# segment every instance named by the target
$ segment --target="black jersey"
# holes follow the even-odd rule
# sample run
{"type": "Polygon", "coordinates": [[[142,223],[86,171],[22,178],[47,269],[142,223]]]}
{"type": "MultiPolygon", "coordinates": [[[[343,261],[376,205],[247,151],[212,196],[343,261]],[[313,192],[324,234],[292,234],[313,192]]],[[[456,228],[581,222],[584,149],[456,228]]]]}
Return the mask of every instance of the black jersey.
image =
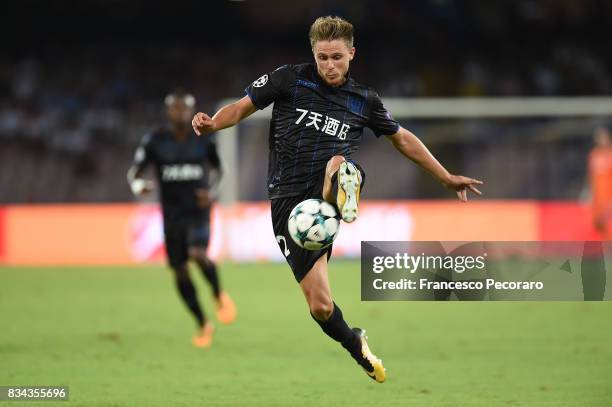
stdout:
{"type": "Polygon", "coordinates": [[[208,188],[209,168],[220,169],[220,162],[213,136],[199,137],[192,132],[183,140],[178,140],[169,129],[161,129],[144,136],[134,158],[134,164],[139,171],[149,164],[154,165],[160,189],[160,197],[165,224],[197,218],[205,215],[206,210],[198,206],[196,196],[196,189],[203,188],[208,188]]]}
{"type": "Polygon", "coordinates": [[[247,87],[245,91],[257,108],[262,109],[274,102],[269,134],[269,146],[268,189],[270,199],[296,196],[311,188],[324,173],[327,161],[334,155],[342,155],[349,158],[359,147],[364,128],[370,128],[377,137],[396,133],[400,126],[385,109],[377,93],[372,89],[358,84],[351,77],[340,87],[331,87],[318,75],[315,64],[302,64],[300,65],[285,65],[272,72],[262,76],[247,87]]]}

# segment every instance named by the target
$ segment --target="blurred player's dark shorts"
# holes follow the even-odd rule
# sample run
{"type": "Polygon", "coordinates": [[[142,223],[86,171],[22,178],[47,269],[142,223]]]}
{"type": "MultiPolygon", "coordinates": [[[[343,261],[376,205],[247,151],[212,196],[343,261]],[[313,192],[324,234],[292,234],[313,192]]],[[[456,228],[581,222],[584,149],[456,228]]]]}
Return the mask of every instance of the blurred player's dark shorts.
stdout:
{"type": "Polygon", "coordinates": [[[189,258],[188,250],[190,247],[207,248],[209,243],[210,233],[210,211],[205,211],[201,217],[172,222],[164,224],[165,243],[168,262],[171,267],[177,267],[183,265],[189,258]]]}
{"type": "MultiPolygon", "coordinates": [[[[316,184],[306,192],[298,196],[283,198],[279,198],[271,200],[271,209],[273,229],[280,249],[291,269],[297,282],[301,282],[308,272],[314,265],[317,260],[323,255],[327,255],[328,261],[331,256],[333,244],[322,250],[307,250],[300,247],[294,242],[289,233],[288,228],[288,220],[291,212],[296,205],[305,200],[313,198],[322,199],[322,193],[324,180],[324,176],[321,176],[316,184]]],[[[362,175],[362,180],[361,187],[363,188],[365,177],[365,172],[359,164],[353,162],[358,168],[362,175]]]]}

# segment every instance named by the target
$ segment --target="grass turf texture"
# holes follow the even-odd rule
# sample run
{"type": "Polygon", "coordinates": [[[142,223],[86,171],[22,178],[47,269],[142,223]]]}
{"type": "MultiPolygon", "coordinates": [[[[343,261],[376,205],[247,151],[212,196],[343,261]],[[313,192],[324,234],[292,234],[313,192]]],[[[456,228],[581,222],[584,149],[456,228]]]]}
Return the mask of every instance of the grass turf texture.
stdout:
{"type": "MultiPolygon", "coordinates": [[[[70,385],[70,402],[25,402],[19,405],[106,406],[335,406],[343,404],[357,406],[612,406],[612,303],[494,303],[360,302],[358,263],[334,261],[330,276],[334,296],[350,323],[367,329],[372,350],[384,359],[389,381],[381,385],[371,381],[341,347],[328,339],[310,317],[302,295],[286,264],[221,265],[223,282],[236,301],[240,317],[233,326],[218,326],[212,349],[193,349],[190,342],[195,326],[176,295],[169,271],[162,267],[108,268],[0,268],[0,385],[70,385]]],[[[192,270],[209,316],[214,316],[210,290],[192,270]]]]}

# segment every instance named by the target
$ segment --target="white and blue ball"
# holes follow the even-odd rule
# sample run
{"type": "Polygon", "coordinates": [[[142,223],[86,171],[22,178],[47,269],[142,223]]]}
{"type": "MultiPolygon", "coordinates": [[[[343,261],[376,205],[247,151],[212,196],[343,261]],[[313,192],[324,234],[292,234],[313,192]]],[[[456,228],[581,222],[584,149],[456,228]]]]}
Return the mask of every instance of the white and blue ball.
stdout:
{"type": "Polygon", "coordinates": [[[288,228],[290,235],[296,244],[301,247],[308,250],[319,250],[327,247],[331,245],[338,234],[340,222],[340,218],[334,206],[323,200],[319,199],[308,199],[296,205],[289,216],[288,224],[288,228]]]}

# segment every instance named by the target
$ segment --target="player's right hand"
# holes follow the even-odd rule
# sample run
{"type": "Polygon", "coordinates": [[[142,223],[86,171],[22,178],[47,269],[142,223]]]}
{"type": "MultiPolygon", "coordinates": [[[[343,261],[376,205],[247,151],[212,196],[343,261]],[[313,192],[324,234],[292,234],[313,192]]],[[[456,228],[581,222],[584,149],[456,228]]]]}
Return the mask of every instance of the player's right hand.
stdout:
{"type": "Polygon", "coordinates": [[[443,180],[443,185],[447,188],[456,191],[457,197],[463,202],[467,202],[467,192],[469,191],[479,196],[482,195],[482,192],[476,188],[476,185],[481,185],[484,183],[482,181],[475,179],[459,175],[454,175],[450,174],[447,179],[443,180]]]}
{"type": "Polygon", "coordinates": [[[194,115],[192,122],[192,126],[195,132],[198,136],[210,133],[215,131],[215,124],[211,117],[204,113],[199,112],[194,115]]]}
{"type": "Polygon", "coordinates": [[[153,181],[137,178],[129,185],[134,195],[138,196],[146,194],[150,192],[154,189],[154,185],[153,181]]]}
{"type": "Polygon", "coordinates": [[[212,203],[212,196],[209,190],[201,188],[199,188],[195,190],[195,193],[198,206],[203,209],[210,207],[212,203]]]}

